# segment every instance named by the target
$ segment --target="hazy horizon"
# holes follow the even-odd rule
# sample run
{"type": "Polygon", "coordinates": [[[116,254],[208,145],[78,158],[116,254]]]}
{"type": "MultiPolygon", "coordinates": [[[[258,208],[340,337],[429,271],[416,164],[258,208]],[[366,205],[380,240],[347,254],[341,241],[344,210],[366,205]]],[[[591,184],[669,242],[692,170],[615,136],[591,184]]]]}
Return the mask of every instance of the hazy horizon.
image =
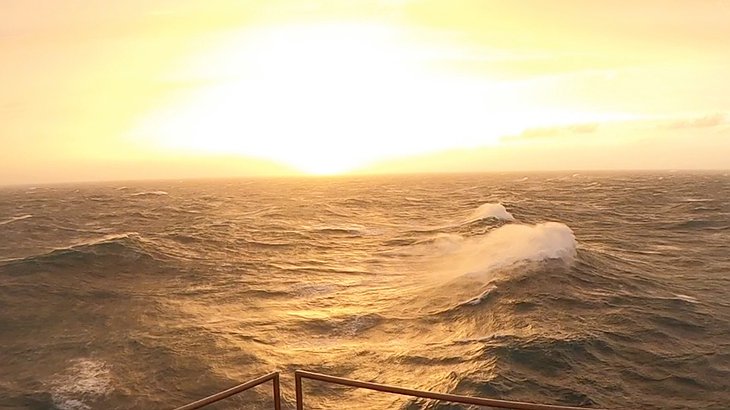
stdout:
{"type": "Polygon", "coordinates": [[[281,174],[218,175],[208,176],[156,177],[125,179],[80,179],[49,181],[23,182],[0,184],[1,188],[77,185],[133,184],[137,183],[144,184],[179,182],[198,182],[209,181],[213,182],[230,181],[263,180],[269,179],[274,180],[326,180],[368,178],[398,178],[439,177],[491,175],[520,177],[558,175],[564,174],[572,176],[585,175],[651,175],[656,174],[699,175],[726,174],[730,173],[730,168],[648,168],[638,169],[534,169],[520,170],[436,171],[390,172],[360,172],[333,174],[305,174],[301,173],[281,174]]]}

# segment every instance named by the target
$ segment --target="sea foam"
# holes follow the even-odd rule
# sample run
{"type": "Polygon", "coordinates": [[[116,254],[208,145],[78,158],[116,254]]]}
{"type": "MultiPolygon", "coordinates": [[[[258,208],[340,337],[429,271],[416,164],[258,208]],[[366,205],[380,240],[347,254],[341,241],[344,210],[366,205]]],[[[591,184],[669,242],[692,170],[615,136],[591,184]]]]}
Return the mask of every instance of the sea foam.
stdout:
{"type": "Polygon", "coordinates": [[[90,403],[107,394],[111,391],[112,380],[111,374],[105,362],[97,360],[85,358],[70,360],[70,366],[62,373],[57,375],[51,382],[51,392],[54,403],[59,409],[68,410],[84,410],[91,409],[90,403]]]}

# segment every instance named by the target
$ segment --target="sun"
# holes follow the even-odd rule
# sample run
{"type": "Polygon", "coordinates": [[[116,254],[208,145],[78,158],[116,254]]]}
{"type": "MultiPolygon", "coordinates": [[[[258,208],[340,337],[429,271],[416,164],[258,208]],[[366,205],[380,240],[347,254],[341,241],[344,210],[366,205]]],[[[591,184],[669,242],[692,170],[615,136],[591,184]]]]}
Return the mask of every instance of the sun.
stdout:
{"type": "Polygon", "coordinates": [[[339,23],[261,28],[230,33],[212,47],[184,61],[171,77],[177,81],[188,81],[196,86],[142,118],[133,131],[134,137],[167,150],[185,150],[197,153],[228,154],[265,158],[292,166],[311,174],[333,174],[346,172],[379,160],[461,146],[482,145],[495,142],[498,136],[516,128],[504,111],[510,100],[509,94],[489,82],[440,72],[429,66],[435,50],[407,40],[400,31],[388,26],[339,23]]]}

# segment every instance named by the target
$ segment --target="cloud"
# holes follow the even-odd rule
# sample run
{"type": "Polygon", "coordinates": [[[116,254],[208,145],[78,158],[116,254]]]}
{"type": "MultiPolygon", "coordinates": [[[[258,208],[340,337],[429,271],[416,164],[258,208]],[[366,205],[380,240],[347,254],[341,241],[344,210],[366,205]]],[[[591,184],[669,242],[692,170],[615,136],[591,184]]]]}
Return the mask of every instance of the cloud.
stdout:
{"type": "Polygon", "coordinates": [[[696,118],[690,119],[677,120],[669,123],[660,125],[660,128],[667,129],[680,129],[703,128],[715,127],[725,123],[725,116],[720,113],[715,113],[696,118]]]}
{"type": "Polygon", "coordinates": [[[588,123],[584,124],[575,124],[567,126],[549,127],[533,128],[527,129],[518,135],[508,136],[504,139],[531,139],[544,138],[557,137],[576,134],[583,134],[592,133],[596,131],[598,127],[598,123],[588,123]]]}

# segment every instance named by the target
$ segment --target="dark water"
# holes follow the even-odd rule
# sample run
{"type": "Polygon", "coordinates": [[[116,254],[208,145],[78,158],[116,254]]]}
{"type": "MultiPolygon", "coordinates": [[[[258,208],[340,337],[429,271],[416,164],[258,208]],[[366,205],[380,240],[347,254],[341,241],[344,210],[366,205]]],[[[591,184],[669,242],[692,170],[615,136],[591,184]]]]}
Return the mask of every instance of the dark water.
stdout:
{"type": "MultiPolygon", "coordinates": [[[[281,370],[286,408],[293,406],[293,369],[303,369],[430,390],[535,402],[611,408],[729,408],[730,398],[730,177],[723,173],[663,174],[616,174],[484,175],[135,183],[0,189],[0,408],[59,409],[170,408],[270,371],[281,370]]],[[[406,409],[459,407],[307,382],[307,408],[406,409]]],[[[269,388],[261,388],[228,403],[231,408],[269,407],[269,388]]]]}

